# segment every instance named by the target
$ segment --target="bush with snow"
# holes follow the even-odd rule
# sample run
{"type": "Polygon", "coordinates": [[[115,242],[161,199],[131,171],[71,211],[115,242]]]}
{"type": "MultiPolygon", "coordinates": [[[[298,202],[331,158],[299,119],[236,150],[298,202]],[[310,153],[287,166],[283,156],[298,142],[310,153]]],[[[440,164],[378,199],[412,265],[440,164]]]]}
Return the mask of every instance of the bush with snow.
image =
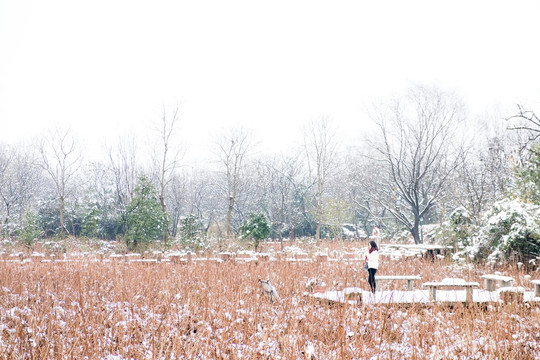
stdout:
{"type": "Polygon", "coordinates": [[[39,227],[37,215],[33,212],[29,212],[25,213],[22,224],[21,228],[17,232],[18,237],[22,240],[24,244],[30,247],[41,235],[41,231],[39,227]]]}
{"type": "Polygon", "coordinates": [[[481,226],[477,228],[471,240],[471,245],[466,247],[464,253],[468,253],[472,258],[493,260],[502,258],[507,259],[513,258],[520,261],[526,261],[538,255],[540,247],[540,207],[532,204],[522,202],[518,200],[503,199],[501,201],[494,203],[484,216],[481,226]]]}
{"type": "Polygon", "coordinates": [[[263,214],[250,214],[248,220],[244,223],[240,229],[241,238],[249,239],[253,241],[256,252],[259,245],[259,243],[270,235],[270,226],[267,217],[263,214]]]}
{"type": "Polygon", "coordinates": [[[203,226],[202,222],[200,218],[194,214],[190,214],[180,218],[179,224],[178,233],[179,238],[174,240],[173,243],[182,247],[196,252],[202,249],[208,249],[210,244],[208,239],[204,236],[203,231],[203,226]]]}
{"type": "Polygon", "coordinates": [[[126,231],[125,236],[127,244],[130,250],[136,249],[138,244],[153,242],[163,237],[168,224],[168,218],[166,213],[162,209],[157,191],[154,186],[146,176],[141,176],[135,189],[133,200],[129,205],[126,212],[125,219],[126,231]]]}
{"type": "Polygon", "coordinates": [[[462,248],[471,245],[471,236],[474,229],[470,215],[470,214],[462,205],[453,211],[450,215],[450,219],[434,230],[434,238],[440,240],[438,241],[445,245],[451,245],[457,248],[462,248]]]}

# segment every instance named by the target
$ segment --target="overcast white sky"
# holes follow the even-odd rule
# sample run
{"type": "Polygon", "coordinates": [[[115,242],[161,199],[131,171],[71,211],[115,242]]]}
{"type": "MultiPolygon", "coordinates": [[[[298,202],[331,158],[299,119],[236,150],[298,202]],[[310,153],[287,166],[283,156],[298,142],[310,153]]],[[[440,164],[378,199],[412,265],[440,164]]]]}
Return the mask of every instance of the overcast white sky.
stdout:
{"type": "Polygon", "coordinates": [[[190,1],[80,0],[0,0],[0,141],[9,142],[40,136],[46,128],[68,123],[91,146],[97,146],[122,134],[147,133],[150,122],[159,120],[163,106],[181,105],[181,129],[189,148],[211,141],[218,130],[240,125],[252,129],[264,148],[281,148],[299,134],[302,123],[323,116],[329,117],[349,136],[360,135],[368,120],[362,110],[373,100],[385,98],[416,83],[434,84],[462,95],[473,114],[488,111],[495,105],[507,108],[519,102],[540,109],[540,48],[539,1],[392,1],[196,0],[190,1]]]}

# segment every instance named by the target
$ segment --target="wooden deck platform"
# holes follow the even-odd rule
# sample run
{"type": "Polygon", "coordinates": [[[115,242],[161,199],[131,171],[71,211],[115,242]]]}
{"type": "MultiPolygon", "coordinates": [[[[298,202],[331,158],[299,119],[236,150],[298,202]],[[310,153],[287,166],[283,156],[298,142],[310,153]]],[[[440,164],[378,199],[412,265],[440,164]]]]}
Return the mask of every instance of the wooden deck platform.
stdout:
{"type": "MultiPolygon", "coordinates": [[[[351,305],[366,304],[422,304],[426,305],[431,304],[446,304],[450,305],[458,303],[467,303],[467,295],[466,290],[461,289],[455,290],[437,290],[437,295],[435,300],[431,299],[429,290],[400,291],[394,290],[382,291],[378,291],[374,294],[369,291],[352,287],[341,290],[332,290],[319,293],[305,293],[305,295],[319,301],[331,304],[347,304],[351,305]]],[[[500,292],[496,291],[490,291],[479,289],[472,289],[472,298],[470,302],[478,304],[497,303],[504,300],[500,296],[500,292]]],[[[540,297],[535,297],[535,291],[524,291],[523,296],[523,302],[528,302],[540,304],[540,297]]]]}

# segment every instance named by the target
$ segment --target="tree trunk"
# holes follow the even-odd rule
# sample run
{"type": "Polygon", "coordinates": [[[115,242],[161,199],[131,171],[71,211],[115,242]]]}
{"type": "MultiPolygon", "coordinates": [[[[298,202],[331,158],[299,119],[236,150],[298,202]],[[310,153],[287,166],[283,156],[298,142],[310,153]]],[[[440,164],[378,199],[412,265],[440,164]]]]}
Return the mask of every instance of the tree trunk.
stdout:
{"type": "Polygon", "coordinates": [[[60,197],[59,210],[60,221],[61,233],[62,237],[63,237],[65,233],[65,229],[64,210],[65,205],[64,198],[62,197],[60,197]]]}
{"type": "Polygon", "coordinates": [[[7,202],[6,204],[6,214],[4,222],[3,229],[2,229],[4,233],[5,238],[8,238],[9,236],[9,231],[8,226],[10,214],[10,206],[7,202]]]}
{"type": "Polygon", "coordinates": [[[410,230],[411,233],[413,237],[415,244],[421,244],[423,243],[421,238],[420,236],[420,232],[419,223],[417,222],[415,222],[414,226],[410,230]]]}
{"type": "MultiPolygon", "coordinates": [[[[163,190],[162,188],[162,192],[159,197],[162,210],[165,215],[167,215],[167,209],[165,201],[165,198],[163,194],[163,190]]],[[[168,217],[165,225],[164,238],[164,242],[167,243],[170,237],[170,233],[168,217]]]]}
{"type": "Polygon", "coordinates": [[[227,213],[226,222],[226,229],[227,237],[230,238],[231,236],[231,221],[232,211],[234,207],[234,197],[230,196],[232,197],[229,197],[229,205],[227,213]]]}

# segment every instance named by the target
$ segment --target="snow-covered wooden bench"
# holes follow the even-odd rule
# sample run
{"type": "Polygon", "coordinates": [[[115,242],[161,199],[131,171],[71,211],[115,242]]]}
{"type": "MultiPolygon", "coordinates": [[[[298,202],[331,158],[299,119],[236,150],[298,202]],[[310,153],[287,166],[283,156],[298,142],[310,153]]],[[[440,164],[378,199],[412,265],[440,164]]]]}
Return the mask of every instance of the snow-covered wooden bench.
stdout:
{"type": "Polygon", "coordinates": [[[463,279],[453,278],[446,278],[439,282],[427,282],[422,285],[424,287],[428,287],[429,289],[430,300],[435,301],[437,300],[436,293],[438,288],[465,288],[466,292],[466,302],[472,302],[472,287],[479,287],[479,284],[476,282],[468,282],[463,279]]]}
{"type": "Polygon", "coordinates": [[[257,263],[259,260],[259,259],[255,254],[249,253],[245,253],[241,252],[243,253],[238,253],[236,254],[234,259],[236,263],[245,263],[247,264],[253,262],[253,263],[257,263]]]}
{"type": "Polygon", "coordinates": [[[41,253],[39,253],[33,252],[30,256],[33,262],[40,262],[45,259],[45,254],[41,253]]]}
{"type": "Polygon", "coordinates": [[[507,286],[509,287],[505,287],[499,288],[497,291],[500,302],[501,301],[505,302],[503,303],[519,302],[523,302],[524,298],[525,290],[523,287],[513,287],[507,286]]]}
{"type": "Polygon", "coordinates": [[[309,263],[313,261],[310,255],[306,253],[295,253],[293,258],[287,258],[286,261],[294,263],[309,263]]]}
{"type": "Polygon", "coordinates": [[[536,280],[531,280],[531,283],[535,285],[535,297],[540,297],[540,279],[536,280]]]}
{"type": "Polygon", "coordinates": [[[486,274],[488,275],[483,275],[480,277],[484,278],[485,282],[485,287],[487,291],[494,291],[496,290],[496,286],[498,283],[499,287],[510,287],[512,282],[515,280],[512,277],[499,275],[495,274],[486,274]]]}
{"type": "Polygon", "coordinates": [[[362,302],[362,294],[366,292],[361,288],[353,287],[349,287],[342,290],[331,290],[319,292],[308,293],[307,291],[304,295],[329,304],[343,303],[351,305],[356,305],[362,302]]]}
{"type": "Polygon", "coordinates": [[[229,252],[221,252],[218,254],[220,259],[225,262],[225,261],[229,261],[233,259],[233,254],[229,252]]]}
{"type": "Polygon", "coordinates": [[[414,288],[414,281],[416,280],[420,280],[421,278],[420,276],[412,275],[377,275],[376,274],[375,279],[377,286],[378,289],[379,287],[379,282],[383,280],[387,280],[391,281],[396,280],[406,280],[407,282],[407,290],[411,292],[414,288]]]}
{"type": "Polygon", "coordinates": [[[168,254],[169,261],[172,263],[178,264],[179,263],[186,263],[191,261],[192,255],[191,253],[170,253],[172,254],[168,254]]]}

